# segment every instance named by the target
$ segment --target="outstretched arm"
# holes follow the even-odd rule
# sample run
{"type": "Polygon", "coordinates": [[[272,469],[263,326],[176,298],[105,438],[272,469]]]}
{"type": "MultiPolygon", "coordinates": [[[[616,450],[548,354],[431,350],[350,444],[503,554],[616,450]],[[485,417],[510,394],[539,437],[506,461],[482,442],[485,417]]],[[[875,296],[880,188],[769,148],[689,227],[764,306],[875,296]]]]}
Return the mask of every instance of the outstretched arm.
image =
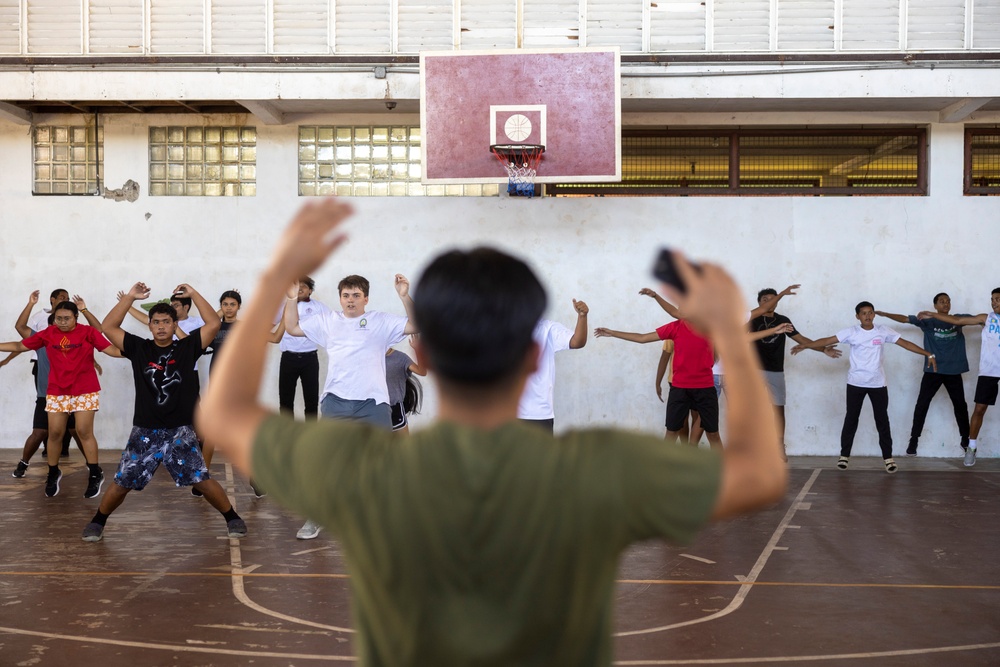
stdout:
{"type": "Polygon", "coordinates": [[[394,286],[401,301],[404,307],[408,321],[404,329],[404,334],[413,334],[418,333],[414,318],[413,309],[413,303],[412,299],[409,295],[409,282],[403,274],[396,274],[394,286]]]}
{"type": "Polygon", "coordinates": [[[779,501],[784,494],[787,482],[787,470],[782,458],[782,449],[768,392],[759,369],[757,356],[746,336],[745,305],[735,282],[721,267],[710,264],[702,264],[699,272],[681,255],[674,253],[674,263],[688,291],[683,296],[667,286],[669,296],[673,296],[694,327],[707,333],[726,370],[727,395],[731,395],[725,415],[728,440],[722,455],[721,486],[712,515],[713,519],[721,519],[757,509],[779,501]]]}
{"type": "Polygon", "coordinates": [[[21,352],[12,351],[2,360],[0,360],[0,368],[6,365],[12,360],[21,354],[21,352]]]}
{"type": "Polygon", "coordinates": [[[193,303],[197,308],[205,323],[200,329],[201,346],[204,351],[213,341],[221,326],[221,318],[207,300],[196,290],[188,284],[182,283],[176,287],[173,293],[175,296],[191,298],[193,303]]]}
{"type": "MultiPolygon", "coordinates": [[[[806,348],[809,349],[813,349],[818,352],[820,352],[831,358],[839,358],[842,356],[842,352],[834,344],[819,348],[806,348]]],[[[797,334],[790,337],[798,343],[805,345],[813,343],[813,340],[800,334],[797,334]]]]}
{"type": "Polygon", "coordinates": [[[16,353],[24,352],[30,350],[20,341],[14,341],[12,342],[6,342],[0,343],[0,352],[18,352],[16,353]]]}
{"type": "Polygon", "coordinates": [[[905,324],[909,324],[909,320],[906,315],[891,313],[879,310],[876,310],[875,313],[878,316],[885,317],[894,321],[905,324]]]}
{"type": "Polygon", "coordinates": [[[899,338],[896,342],[897,345],[916,354],[926,357],[929,365],[936,374],[937,371],[936,360],[935,355],[927,351],[921,347],[903,338],[899,338]]]}
{"type": "MultiPolygon", "coordinates": [[[[134,306],[134,304],[130,304],[130,307],[127,312],[138,321],[147,326],[149,322],[149,317],[147,312],[134,306]]],[[[119,291],[117,296],[120,301],[125,296],[125,292],[119,291]]],[[[141,298],[148,298],[148,293],[147,296],[141,298]]]]}
{"type": "Polygon", "coordinates": [[[585,302],[573,299],[573,305],[578,317],[574,331],[569,343],[570,349],[580,349],[586,345],[588,333],[588,318],[589,308],[585,302]]]}
{"type": "Polygon", "coordinates": [[[202,399],[196,417],[196,425],[205,438],[227,454],[238,468],[249,475],[253,440],[262,422],[271,412],[259,402],[258,397],[265,364],[267,339],[273,325],[272,318],[283,298],[286,287],[317,269],[335,249],[345,241],[346,236],[337,229],[352,212],[351,206],[336,198],[325,198],[321,201],[308,203],[302,207],[283,234],[267,268],[261,277],[254,297],[250,302],[240,326],[233,328],[217,359],[212,381],[202,399]]]}
{"type": "Polygon", "coordinates": [[[83,298],[78,295],[72,295],[72,301],[77,307],[80,313],[83,314],[89,325],[99,330],[102,328],[102,323],[88,308],[83,298]]]}
{"type": "Polygon", "coordinates": [[[931,311],[922,311],[916,316],[920,319],[936,319],[943,322],[955,325],[985,325],[988,315],[987,313],[971,316],[958,316],[948,315],[931,311]]]}
{"type": "Polygon", "coordinates": [[[749,340],[754,341],[778,334],[788,333],[794,329],[790,323],[783,323],[767,329],[749,332],[749,340]]]}
{"type": "Polygon", "coordinates": [[[656,331],[644,334],[629,332],[624,332],[612,330],[605,328],[595,328],[594,333],[595,337],[610,337],[638,343],[646,343],[660,340],[656,331]]]}
{"type": "Polygon", "coordinates": [[[142,282],[136,282],[127,293],[119,292],[119,301],[106,316],[101,324],[102,332],[115,347],[120,349],[124,348],[124,339],[125,333],[121,326],[127,313],[131,310],[136,300],[148,298],[151,289],[142,282]]]}
{"type": "Polygon", "coordinates": [[[804,350],[809,349],[819,350],[835,344],[839,343],[839,339],[834,335],[811,341],[805,339],[810,342],[801,342],[791,349],[791,354],[795,355],[804,350]]]}
{"type": "Polygon", "coordinates": [[[776,295],[777,296],[766,304],[755,308],[751,311],[749,319],[752,320],[758,317],[764,313],[769,312],[774,309],[779,301],[785,296],[797,294],[795,290],[800,288],[801,284],[794,284],[787,287],[776,295]]]}
{"type": "Polygon", "coordinates": [[[35,289],[29,296],[28,302],[19,315],[15,323],[15,329],[22,339],[31,335],[31,330],[28,324],[28,320],[33,309],[39,299],[39,291],[35,289]]]}
{"type": "MultiPolygon", "coordinates": [[[[413,373],[420,376],[426,376],[428,370],[415,361],[407,367],[413,373]]],[[[410,346],[415,349],[418,338],[418,334],[410,334],[410,346]]]]}
{"type": "Polygon", "coordinates": [[[681,310],[667,301],[658,293],[654,290],[650,288],[644,288],[639,291],[639,294],[653,298],[662,309],[675,319],[682,319],[681,310]]]}

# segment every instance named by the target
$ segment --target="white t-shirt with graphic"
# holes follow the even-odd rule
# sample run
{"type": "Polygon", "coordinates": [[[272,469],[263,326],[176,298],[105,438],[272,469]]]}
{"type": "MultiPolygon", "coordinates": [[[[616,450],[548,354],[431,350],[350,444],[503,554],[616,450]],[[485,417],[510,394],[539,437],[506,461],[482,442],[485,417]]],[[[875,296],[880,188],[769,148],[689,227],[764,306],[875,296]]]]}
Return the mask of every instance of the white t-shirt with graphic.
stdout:
{"type": "MultiPolygon", "coordinates": [[[[286,332],[282,336],[279,347],[282,352],[305,353],[317,351],[317,345],[306,337],[298,336],[292,336],[286,332]]],[[[307,320],[316,315],[331,312],[324,304],[314,299],[297,302],[297,307],[300,327],[307,320]]],[[[279,312],[278,318],[283,317],[283,307],[279,312]]]]}
{"type": "Polygon", "coordinates": [[[839,331],[836,335],[837,341],[850,345],[850,368],[847,380],[848,384],[865,388],[878,388],[887,386],[883,365],[883,350],[885,345],[894,344],[901,336],[893,330],[881,325],[876,325],[870,330],[865,330],[859,325],[839,331]]]}
{"type": "Polygon", "coordinates": [[[1000,377],[1000,316],[995,313],[989,313],[982,331],[982,337],[979,376],[1000,377]]]}
{"type": "Polygon", "coordinates": [[[522,419],[541,420],[554,419],[554,409],[555,353],[568,349],[573,332],[561,324],[547,319],[541,319],[533,330],[533,339],[539,346],[539,363],[537,371],[530,376],[526,383],[524,391],[520,399],[517,416],[522,419]]]}
{"type": "Polygon", "coordinates": [[[328,354],[328,372],[322,395],[333,394],[345,400],[361,400],[374,399],[376,403],[389,403],[386,380],[385,353],[389,347],[402,341],[406,337],[404,332],[408,318],[377,311],[369,311],[358,317],[348,318],[341,312],[320,314],[300,322],[300,326],[310,341],[325,348],[328,354]]]}

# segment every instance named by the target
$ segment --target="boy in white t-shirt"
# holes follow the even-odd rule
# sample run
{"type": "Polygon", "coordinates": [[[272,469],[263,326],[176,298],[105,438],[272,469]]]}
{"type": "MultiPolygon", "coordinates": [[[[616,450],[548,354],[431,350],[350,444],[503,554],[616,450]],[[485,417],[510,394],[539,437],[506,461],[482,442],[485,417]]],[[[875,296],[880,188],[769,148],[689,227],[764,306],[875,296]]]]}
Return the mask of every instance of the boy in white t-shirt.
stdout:
{"type": "Polygon", "coordinates": [[[841,453],[836,466],[842,470],[847,469],[862,406],[866,395],[870,398],[885,468],[888,473],[896,472],[897,466],[892,456],[892,442],[888,411],[888,397],[883,362],[884,344],[894,343],[907,350],[926,357],[936,373],[936,363],[934,355],[920,347],[900,337],[898,333],[887,327],[874,324],[875,308],[870,302],[862,301],[854,308],[860,324],[841,330],[835,335],[795,346],[791,351],[793,355],[805,349],[821,349],[838,342],[850,345],[850,368],[847,380],[845,417],[841,435],[841,453]]]}
{"type": "MultiPolygon", "coordinates": [[[[401,274],[395,274],[395,287],[407,316],[399,316],[377,311],[365,311],[369,300],[370,282],[360,275],[348,275],[337,285],[342,312],[322,312],[300,322],[297,309],[298,285],[294,285],[287,294],[284,318],[287,335],[303,337],[326,349],[328,356],[328,371],[320,402],[320,415],[325,418],[361,421],[391,430],[392,425],[386,376],[385,359],[386,350],[417,331],[412,323],[412,299],[409,295],[409,281],[401,274]]],[[[300,539],[312,539],[319,535],[320,526],[308,520],[296,535],[300,539]]]]}
{"type": "Polygon", "coordinates": [[[528,379],[518,405],[518,419],[547,429],[550,433],[554,431],[554,403],[555,353],[565,350],[583,348],[587,341],[587,316],[590,310],[585,302],[574,299],[573,304],[578,316],[575,329],[571,330],[559,323],[546,319],[540,319],[533,331],[533,339],[539,346],[538,368],[528,379]]]}
{"type": "Polygon", "coordinates": [[[969,440],[964,459],[964,466],[975,466],[977,451],[977,439],[988,407],[996,404],[1000,382],[1000,286],[991,291],[991,313],[984,313],[973,316],[954,316],[926,311],[917,314],[920,319],[933,318],[953,325],[979,325],[983,327],[979,373],[974,400],[975,405],[970,422],[969,440]]]}

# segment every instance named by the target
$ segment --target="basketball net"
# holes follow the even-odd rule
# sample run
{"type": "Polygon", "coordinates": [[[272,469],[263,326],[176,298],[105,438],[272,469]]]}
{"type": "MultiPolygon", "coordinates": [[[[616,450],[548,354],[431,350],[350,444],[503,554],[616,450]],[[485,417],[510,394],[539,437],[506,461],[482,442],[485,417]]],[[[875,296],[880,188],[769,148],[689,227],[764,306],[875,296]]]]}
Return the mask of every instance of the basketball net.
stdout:
{"type": "Polygon", "coordinates": [[[537,168],[545,149],[543,145],[529,144],[501,144],[490,146],[490,150],[507,171],[508,175],[508,187],[507,191],[509,196],[532,197],[535,192],[535,180],[537,173],[537,168]]]}

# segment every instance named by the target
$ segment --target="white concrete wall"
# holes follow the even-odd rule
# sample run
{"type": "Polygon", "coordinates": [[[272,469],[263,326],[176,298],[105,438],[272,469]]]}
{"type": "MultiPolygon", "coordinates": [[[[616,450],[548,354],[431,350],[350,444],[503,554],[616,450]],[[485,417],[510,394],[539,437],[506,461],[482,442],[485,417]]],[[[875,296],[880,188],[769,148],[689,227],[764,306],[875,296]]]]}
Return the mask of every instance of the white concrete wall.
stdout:
{"type": "MultiPolygon", "coordinates": [[[[358,215],[350,225],[351,243],[316,275],[318,299],[336,306],[335,283],[346,273],[361,273],[373,282],[370,308],[402,313],[390,283],[397,270],[415,278],[428,259],[443,247],[487,243],[510,249],[529,258],[550,290],[550,317],[573,324],[572,297],[586,300],[591,308],[590,325],[646,332],[668,320],[652,301],[636,293],[651,282],[648,270],[657,247],[668,244],[730,267],[751,302],[758,288],[802,282],[801,294],[785,299],[780,308],[806,336],[822,337],[854,323],[853,304],[865,298],[884,310],[908,313],[931,307],[931,296],[941,290],[951,293],[954,312],[987,312],[990,290],[1000,284],[995,258],[1000,199],[962,196],[963,126],[935,124],[930,127],[930,197],[590,198],[515,200],[504,198],[390,198],[354,200],[358,215]]],[[[105,183],[112,189],[133,178],[144,190],[135,204],[92,197],[31,197],[31,139],[27,127],[0,123],[0,256],[3,262],[0,340],[16,339],[12,325],[31,290],[64,287],[83,296],[102,317],[113,304],[115,292],[143,279],[160,298],[179,282],[189,282],[214,301],[223,290],[238,287],[249,298],[254,281],[285,221],[301,202],[296,193],[296,126],[258,126],[258,195],[250,198],[148,197],[146,157],[147,124],[194,124],[199,117],[105,117],[105,183]]],[[[558,355],[557,430],[605,423],[661,434],[663,410],[652,388],[659,346],[591,338],[585,349],[558,355]]],[[[789,453],[835,455],[838,450],[847,362],[807,353],[787,360],[789,453]]],[[[0,448],[19,448],[30,429],[34,391],[25,354],[0,371],[0,448]]],[[[102,357],[104,392],[95,430],[102,447],[122,447],[131,422],[133,389],[127,363],[102,357]]],[[[898,347],[887,351],[891,419],[898,453],[905,449],[922,360],[898,347]]],[[[932,405],[920,446],[923,455],[957,456],[958,436],[949,403],[942,391],[932,405]]],[[[983,432],[981,456],[1000,454],[1000,412],[989,412],[983,432]]],[[[856,455],[877,455],[876,435],[866,406],[856,441],[856,455]]],[[[979,355],[979,331],[970,331],[966,397],[971,401],[979,355]]],[[[272,349],[263,400],[277,405],[277,348],[272,349]]],[[[418,426],[435,414],[436,400],[432,391],[418,426]]],[[[346,122],[344,118],[309,117],[305,124],[346,122]]],[[[921,343],[916,328],[897,325],[909,340],[921,343]]],[[[227,124],[234,118],[211,118],[206,123],[227,124]]],[[[129,330],[142,334],[140,325],[130,320],[129,330]]]]}

